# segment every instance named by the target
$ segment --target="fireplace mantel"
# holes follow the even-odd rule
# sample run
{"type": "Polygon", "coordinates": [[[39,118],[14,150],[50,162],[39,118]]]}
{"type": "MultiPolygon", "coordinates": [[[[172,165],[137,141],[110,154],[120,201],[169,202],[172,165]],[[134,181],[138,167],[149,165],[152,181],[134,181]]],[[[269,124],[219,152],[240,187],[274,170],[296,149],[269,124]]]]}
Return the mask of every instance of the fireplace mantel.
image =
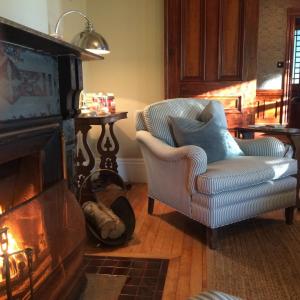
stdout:
{"type": "Polygon", "coordinates": [[[48,54],[57,56],[68,55],[74,55],[78,57],[83,61],[96,60],[102,60],[103,57],[92,53],[59,39],[57,39],[51,36],[12,21],[2,17],[0,17],[0,40],[4,41],[25,47],[48,54]]]}

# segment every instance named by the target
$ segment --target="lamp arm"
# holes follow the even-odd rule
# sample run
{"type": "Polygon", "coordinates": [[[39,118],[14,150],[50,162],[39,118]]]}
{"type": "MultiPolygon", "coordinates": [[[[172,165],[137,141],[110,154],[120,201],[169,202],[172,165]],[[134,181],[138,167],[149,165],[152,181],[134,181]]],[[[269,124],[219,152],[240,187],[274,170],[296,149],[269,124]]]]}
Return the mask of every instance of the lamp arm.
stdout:
{"type": "Polygon", "coordinates": [[[93,29],[92,23],[90,21],[87,17],[86,15],[79,11],[75,10],[72,10],[68,11],[62,14],[59,18],[56,24],[55,29],[55,34],[58,34],[59,27],[63,18],[67,15],[74,13],[76,13],[82,16],[87,22],[87,26],[90,31],[93,29]]]}

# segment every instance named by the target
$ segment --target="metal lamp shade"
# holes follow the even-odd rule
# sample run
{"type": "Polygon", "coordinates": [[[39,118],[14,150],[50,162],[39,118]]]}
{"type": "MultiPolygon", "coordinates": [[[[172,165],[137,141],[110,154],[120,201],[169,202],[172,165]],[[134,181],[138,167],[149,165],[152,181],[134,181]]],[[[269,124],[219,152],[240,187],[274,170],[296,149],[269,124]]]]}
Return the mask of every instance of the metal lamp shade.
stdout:
{"type": "Polygon", "coordinates": [[[86,30],[79,33],[74,37],[71,43],[79,47],[98,55],[101,55],[110,53],[109,47],[105,39],[99,34],[93,30],[86,29],[86,30]]]}

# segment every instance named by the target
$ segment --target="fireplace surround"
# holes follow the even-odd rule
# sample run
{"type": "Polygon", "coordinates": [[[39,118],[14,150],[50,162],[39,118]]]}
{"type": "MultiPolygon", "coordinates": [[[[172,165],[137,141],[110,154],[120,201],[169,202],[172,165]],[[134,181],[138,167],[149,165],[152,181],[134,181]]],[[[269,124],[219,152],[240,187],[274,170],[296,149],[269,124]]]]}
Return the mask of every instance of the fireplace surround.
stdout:
{"type": "Polygon", "coordinates": [[[74,159],[75,143],[74,118],[78,112],[78,104],[79,94],[82,89],[82,77],[81,60],[102,59],[93,54],[8,20],[0,17],[0,299],[29,299],[33,296],[37,299],[72,299],[84,281],[83,270],[83,249],[85,238],[85,226],[82,211],[73,193],[75,189],[74,159]]]}

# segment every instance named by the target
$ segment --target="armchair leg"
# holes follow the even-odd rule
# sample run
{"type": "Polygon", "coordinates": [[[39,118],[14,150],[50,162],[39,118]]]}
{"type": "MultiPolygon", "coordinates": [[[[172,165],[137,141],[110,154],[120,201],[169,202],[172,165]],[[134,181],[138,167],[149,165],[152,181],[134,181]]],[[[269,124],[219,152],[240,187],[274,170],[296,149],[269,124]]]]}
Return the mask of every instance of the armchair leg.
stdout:
{"type": "Polygon", "coordinates": [[[293,224],[294,216],[294,208],[296,207],[287,207],[289,208],[285,208],[285,218],[286,224],[291,225],[293,224]]]}
{"type": "Polygon", "coordinates": [[[218,245],[218,233],[217,229],[213,229],[208,227],[206,229],[206,237],[207,243],[210,249],[213,250],[217,249],[218,245]]]}
{"type": "Polygon", "coordinates": [[[148,214],[152,215],[153,214],[154,204],[154,199],[150,197],[148,197],[148,214]]]}

